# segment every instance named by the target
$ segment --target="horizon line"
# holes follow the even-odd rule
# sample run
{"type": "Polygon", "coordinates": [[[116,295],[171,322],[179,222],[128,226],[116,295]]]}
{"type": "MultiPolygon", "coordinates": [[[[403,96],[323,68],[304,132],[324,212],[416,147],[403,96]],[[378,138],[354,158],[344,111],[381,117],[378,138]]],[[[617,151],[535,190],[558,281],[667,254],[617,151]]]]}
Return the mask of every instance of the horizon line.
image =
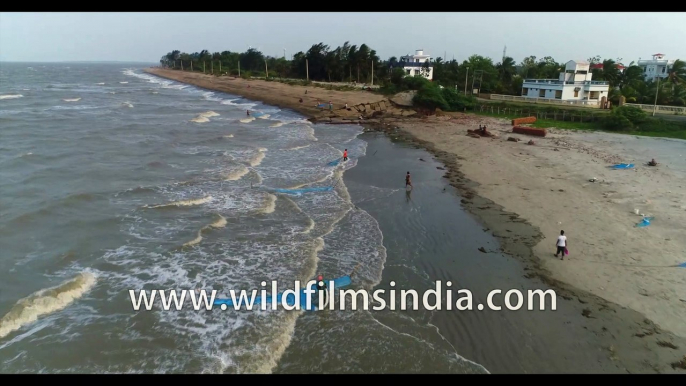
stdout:
{"type": "Polygon", "coordinates": [[[0,63],[143,63],[147,64],[154,63],[158,63],[158,61],[152,61],[126,60],[74,60],[52,61],[47,61],[25,60],[0,60],[0,63]]]}

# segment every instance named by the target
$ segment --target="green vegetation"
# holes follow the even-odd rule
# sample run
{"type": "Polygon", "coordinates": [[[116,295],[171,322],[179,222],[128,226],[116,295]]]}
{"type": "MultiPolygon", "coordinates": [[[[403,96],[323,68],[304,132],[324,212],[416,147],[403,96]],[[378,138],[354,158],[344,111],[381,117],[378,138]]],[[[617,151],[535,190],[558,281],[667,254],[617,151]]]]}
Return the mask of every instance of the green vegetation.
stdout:
{"type": "MultiPolygon", "coordinates": [[[[399,91],[390,86],[399,84],[398,79],[406,76],[396,56],[382,61],[375,51],[365,44],[359,46],[346,43],[334,49],[323,43],[314,44],[305,52],[298,52],[289,60],[284,57],[270,57],[253,48],[242,53],[227,51],[211,53],[207,50],[189,54],[174,50],[163,56],[159,62],[165,67],[209,73],[217,75],[238,75],[240,66],[240,77],[264,77],[270,80],[298,79],[328,82],[344,82],[381,85],[385,94],[399,91]]],[[[523,80],[527,78],[548,79],[557,79],[565,64],[548,56],[537,60],[535,56],[526,57],[517,65],[513,58],[505,57],[496,64],[492,59],[479,55],[473,55],[461,62],[438,57],[430,64],[433,68],[433,83],[450,89],[465,90],[478,89],[480,93],[493,93],[509,95],[520,95],[523,80]]],[[[667,79],[660,82],[645,81],[641,68],[632,62],[622,71],[618,67],[623,59],[603,59],[598,56],[587,59],[593,65],[603,65],[592,69],[594,80],[608,81],[610,85],[609,101],[618,106],[620,96],[624,96],[627,103],[654,104],[656,95],[658,105],[686,106],[686,62],[678,59],[670,70],[667,79]]],[[[428,63],[421,69],[425,74],[429,69],[428,63]]]]}
{"type": "Polygon", "coordinates": [[[519,106],[501,106],[500,110],[492,109],[492,105],[479,105],[471,112],[478,115],[497,117],[510,120],[516,118],[527,116],[538,116],[536,123],[524,125],[527,126],[546,128],[553,127],[561,129],[595,131],[604,131],[643,136],[686,139],[686,120],[680,121],[668,121],[661,118],[649,116],[646,112],[632,106],[616,107],[609,111],[598,110],[591,113],[586,109],[583,116],[579,112],[551,107],[544,107],[536,106],[530,109],[523,109],[519,106]],[[547,119],[541,117],[554,118],[558,119],[547,119]],[[564,112],[564,121],[562,116],[564,112]]]}
{"type": "MultiPolygon", "coordinates": [[[[598,129],[646,135],[685,138],[686,122],[653,118],[622,106],[611,111],[565,106],[547,106],[510,103],[489,103],[486,109],[470,95],[465,95],[464,90],[478,89],[480,93],[520,94],[523,80],[527,78],[557,79],[566,64],[549,57],[538,59],[534,56],[526,57],[518,66],[512,57],[505,57],[498,64],[488,57],[473,55],[459,64],[456,60],[448,61],[440,57],[421,68],[424,74],[433,66],[433,81],[428,81],[420,76],[408,77],[395,56],[382,61],[375,51],[365,44],[353,45],[346,42],[334,49],[322,43],[313,44],[308,51],[295,53],[291,58],[266,56],[254,47],[242,53],[227,51],[211,53],[207,50],[188,54],[175,50],[163,56],[160,61],[162,66],[185,71],[204,72],[210,74],[240,76],[247,79],[261,77],[267,80],[344,91],[359,89],[350,83],[381,85],[377,92],[388,95],[407,90],[417,90],[414,102],[419,106],[430,110],[438,108],[445,111],[460,111],[469,110],[478,114],[492,114],[491,110],[503,109],[519,116],[536,115],[540,120],[534,125],[545,125],[550,119],[550,126],[587,129],[591,126],[598,129]],[[343,82],[349,84],[337,85],[330,82],[343,82]]],[[[638,103],[681,106],[686,106],[686,63],[680,59],[676,61],[665,80],[659,82],[645,81],[641,68],[632,62],[622,72],[618,67],[622,60],[602,59],[598,56],[587,59],[591,64],[603,64],[592,69],[594,80],[604,80],[610,83],[609,100],[617,107],[621,95],[630,103],[638,103]]]]}

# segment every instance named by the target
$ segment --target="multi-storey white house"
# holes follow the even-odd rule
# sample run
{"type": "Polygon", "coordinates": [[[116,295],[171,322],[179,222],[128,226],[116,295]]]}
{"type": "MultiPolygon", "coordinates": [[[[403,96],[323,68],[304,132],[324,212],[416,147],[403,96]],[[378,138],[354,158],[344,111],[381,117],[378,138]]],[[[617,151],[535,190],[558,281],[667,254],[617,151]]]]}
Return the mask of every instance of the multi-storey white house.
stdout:
{"type": "Polygon", "coordinates": [[[651,60],[642,60],[641,61],[639,57],[638,66],[642,68],[644,76],[646,80],[653,80],[657,78],[665,78],[669,75],[669,71],[674,64],[675,60],[670,60],[664,59],[664,54],[657,53],[653,55],[651,60]]]}
{"type": "Polygon", "coordinates": [[[560,72],[559,79],[525,79],[522,86],[522,96],[528,98],[555,99],[563,101],[568,101],[574,104],[599,105],[603,99],[607,100],[609,89],[609,82],[601,81],[591,81],[592,75],[590,68],[590,63],[583,61],[576,61],[572,60],[566,63],[565,72],[560,72]]]}
{"type": "Polygon", "coordinates": [[[433,77],[433,64],[431,61],[431,55],[425,55],[422,49],[419,50],[416,50],[414,55],[408,55],[400,57],[398,64],[398,66],[403,68],[408,76],[422,75],[431,81],[433,77]],[[425,69],[423,74],[423,68],[428,64],[428,74],[425,69]]]}

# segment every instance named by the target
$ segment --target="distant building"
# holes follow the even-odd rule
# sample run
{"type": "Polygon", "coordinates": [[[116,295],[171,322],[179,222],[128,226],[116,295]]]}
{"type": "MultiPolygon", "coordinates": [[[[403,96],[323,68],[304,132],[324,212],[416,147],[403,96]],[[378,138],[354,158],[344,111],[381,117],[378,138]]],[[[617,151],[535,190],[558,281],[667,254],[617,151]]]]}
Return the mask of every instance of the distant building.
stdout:
{"type": "Polygon", "coordinates": [[[422,75],[431,81],[433,77],[433,64],[431,61],[431,55],[425,55],[422,49],[419,50],[416,50],[414,55],[408,55],[400,57],[397,67],[401,67],[406,71],[406,75],[413,76],[418,75],[422,75]],[[428,64],[428,73],[422,74],[422,68],[428,64]]]}
{"type": "Polygon", "coordinates": [[[566,62],[565,71],[561,72],[558,79],[525,79],[522,86],[522,97],[529,98],[554,99],[566,101],[576,104],[600,105],[603,100],[607,100],[609,88],[609,82],[603,81],[591,81],[592,75],[590,68],[590,63],[583,61],[573,61],[566,62]]]}
{"type": "MultiPolygon", "coordinates": [[[[590,67],[591,70],[595,69],[599,69],[602,70],[604,66],[603,63],[594,63],[596,64],[591,64],[590,67]]],[[[621,72],[625,72],[623,71],[627,68],[625,66],[620,63],[618,63],[614,66],[621,72]]]]}
{"type": "Polygon", "coordinates": [[[653,55],[651,60],[642,60],[641,61],[639,57],[638,66],[642,68],[645,80],[653,80],[659,77],[662,78],[666,78],[669,74],[669,72],[675,61],[676,60],[670,60],[664,59],[664,54],[657,53],[653,55]]]}

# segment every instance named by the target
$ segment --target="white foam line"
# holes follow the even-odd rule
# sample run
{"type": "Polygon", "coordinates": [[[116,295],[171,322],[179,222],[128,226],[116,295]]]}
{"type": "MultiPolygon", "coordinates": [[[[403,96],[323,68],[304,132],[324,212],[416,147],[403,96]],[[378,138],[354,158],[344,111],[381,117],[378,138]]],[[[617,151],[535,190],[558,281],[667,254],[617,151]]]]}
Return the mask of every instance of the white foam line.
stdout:
{"type": "MultiPolygon", "coordinates": [[[[421,343],[425,344],[434,349],[434,345],[431,343],[422,339],[416,337],[410,334],[398,331],[384,324],[378,320],[369,312],[370,317],[377,323],[383,327],[399,335],[409,337],[421,343]]],[[[455,352],[456,357],[459,359],[479,367],[487,373],[490,374],[490,372],[486,368],[481,365],[477,363],[467,359],[461,356],[455,352]]],[[[453,349],[454,349],[454,346],[450,345],[453,349]]],[[[440,336],[445,339],[442,335],[440,336]]]]}
{"type": "MultiPolygon", "coordinates": [[[[443,336],[440,332],[439,328],[431,323],[432,322],[428,322],[427,325],[435,328],[437,334],[453,349],[455,354],[458,359],[460,359],[479,367],[484,371],[489,374],[490,374],[490,370],[489,372],[484,366],[480,364],[470,360],[458,354],[457,350],[454,345],[443,336]]],[[[433,316],[433,311],[432,313],[432,318],[433,316]]]]}

